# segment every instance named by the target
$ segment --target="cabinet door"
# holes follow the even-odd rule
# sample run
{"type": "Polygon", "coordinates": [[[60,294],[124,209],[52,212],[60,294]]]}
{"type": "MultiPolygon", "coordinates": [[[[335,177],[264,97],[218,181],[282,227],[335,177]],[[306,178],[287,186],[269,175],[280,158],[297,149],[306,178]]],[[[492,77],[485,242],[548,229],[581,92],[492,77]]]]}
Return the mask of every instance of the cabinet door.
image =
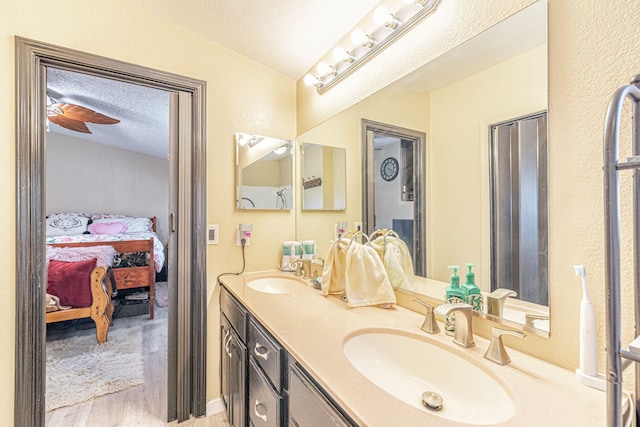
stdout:
{"type": "Polygon", "coordinates": [[[266,376],[253,358],[249,356],[249,391],[248,414],[252,425],[258,427],[279,427],[282,423],[282,398],[272,387],[266,376]]]}
{"type": "Polygon", "coordinates": [[[300,427],[313,427],[336,426],[345,427],[353,425],[344,417],[322,393],[307,377],[305,373],[299,368],[295,364],[291,364],[289,368],[289,425],[300,427]]]}
{"type": "Polygon", "coordinates": [[[227,323],[226,319],[222,318],[221,365],[221,381],[223,402],[225,403],[227,416],[230,426],[239,427],[244,427],[247,423],[246,413],[247,391],[246,377],[247,355],[246,347],[227,323]]]}

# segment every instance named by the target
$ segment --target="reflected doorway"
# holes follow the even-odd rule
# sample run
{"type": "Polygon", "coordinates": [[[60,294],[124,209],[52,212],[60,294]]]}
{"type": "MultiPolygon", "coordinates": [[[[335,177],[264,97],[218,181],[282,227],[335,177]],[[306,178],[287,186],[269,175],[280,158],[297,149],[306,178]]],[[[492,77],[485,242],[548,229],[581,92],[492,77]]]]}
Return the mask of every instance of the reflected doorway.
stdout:
{"type": "Polygon", "coordinates": [[[374,230],[383,228],[393,229],[407,245],[411,254],[416,275],[426,277],[427,272],[426,259],[426,209],[425,202],[427,195],[424,150],[426,139],[426,133],[396,126],[362,119],[363,219],[363,230],[370,235],[374,230]]]}

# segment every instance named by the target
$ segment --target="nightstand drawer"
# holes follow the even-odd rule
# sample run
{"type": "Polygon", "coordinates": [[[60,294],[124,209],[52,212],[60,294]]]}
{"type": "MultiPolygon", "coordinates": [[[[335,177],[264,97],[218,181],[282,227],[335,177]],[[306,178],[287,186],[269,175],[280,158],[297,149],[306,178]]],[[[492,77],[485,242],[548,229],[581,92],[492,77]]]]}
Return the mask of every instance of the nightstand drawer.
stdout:
{"type": "Polygon", "coordinates": [[[269,382],[260,369],[254,359],[250,358],[249,369],[249,398],[248,407],[249,417],[252,425],[258,427],[275,427],[281,425],[282,409],[282,399],[272,388],[269,382]]]}
{"type": "Polygon", "coordinates": [[[284,363],[283,358],[284,353],[281,346],[257,323],[252,318],[249,323],[249,328],[248,351],[251,356],[263,370],[274,388],[280,393],[282,389],[282,367],[284,363]]]}

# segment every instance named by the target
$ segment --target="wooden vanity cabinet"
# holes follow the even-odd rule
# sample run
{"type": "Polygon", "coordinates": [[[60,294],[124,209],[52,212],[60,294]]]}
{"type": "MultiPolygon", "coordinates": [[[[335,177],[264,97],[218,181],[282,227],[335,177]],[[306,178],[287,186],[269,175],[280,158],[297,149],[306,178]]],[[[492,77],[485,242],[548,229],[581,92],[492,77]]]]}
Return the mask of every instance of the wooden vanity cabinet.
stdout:
{"type": "Polygon", "coordinates": [[[288,414],[289,418],[289,426],[302,427],[334,426],[343,427],[348,427],[357,425],[347,419],[333,402],[332,403],[325,393],[297,363],[291,363],[289,366],[289,383],[288,402],[289,410],[288,414]]]}
{"type": "Polygon", "coordinates": [[[221,395],[229,424],[233,427],[243,427],[247,425],[247,365],[248,361],[246,344],[246,322],[247,312],[223,287],[220,298],[221,316],[221,361],[220,365],[221,395]]]}
{"type": "Polygon", "coordinates": [[[313,427],[334,426],[356,426],[348,420],[341,410],[288,353],[257,319],[250,315],[247,309],[222,285],[220,298],[221,316],[221,379],[222,397],[230,426],[272,427],[285,426],[313,427]]]}
{"type": "Polygon", "coordinates": [[[286,425],[284,413],[285,409],[286,377],[283,373],[287,355],[286,351],[280,345],[264,328],[255,318],[250,318],[249,323],[248,343],[249,361],[249,402],[248,411],[251,425],[257,427],[273,427],[286,425]]]}

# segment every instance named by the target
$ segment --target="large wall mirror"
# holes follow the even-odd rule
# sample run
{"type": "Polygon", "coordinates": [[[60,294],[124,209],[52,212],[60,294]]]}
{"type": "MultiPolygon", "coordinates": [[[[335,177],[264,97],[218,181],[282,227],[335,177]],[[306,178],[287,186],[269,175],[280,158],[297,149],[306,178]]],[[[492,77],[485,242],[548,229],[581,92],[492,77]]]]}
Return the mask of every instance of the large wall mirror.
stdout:
{"type": "Polygon", "coordinates": [[[236,201],[238,209],[285,210],[292,210],[293,156],[293,141],[252,134],[237,132],[236,137],[236,201]]]}
{"type": "Polygon", "coordinates": [[[346,149],[338,147],[304,142],[301,145],[301,166],[302,180],[301,187],[302,210],[344,210],[346,206],[346,149]]]}
{"type": "MultiPolygon", "coordinates": [[[[298,140],[343,146],[351,160],[347,166],[347,189],[362,197],[360,162],[362,152],[361,123],[364,119],[415,130],[426,133],[424,157],[428,188],[417,188],[425,197],[426,230],[424,260],[427,278],[449,282],[448,264],[475,263],[476,283],[488,294],[495,290],[492,274],[492,233],[491,128],[495,125],[538,114],[546,114],[548,89],[547,76],[547,1],[540,0],[430,62],[414,72],[340,113],[300,136],[298,140]]],[[[520,299],[510,292],[502,316],[509,319],[503,323],[522,324],[526,330],[539,331],[539,335],[549,335],[549,317],[547,293],[534,303],[520,299]]],[[[362,219],[361,201],[349,198],[347,208],[339,218],[336,214],[322,219],[300,210],[297,216],[297,234],[302,237],[311,227],[322,227],[322,231],[315,230],[315,240],[328,243],[334,232],[332,224],[340,220],[348,220],[350,227],[362,219]]],[[[432,290],[415,289],[416,293],[434,295],[432,290]]],[[[543,142],[540,149],[546,151],[546,127],[543,142]]],[[[318,248],[320,255],[323,249],[319,243],[318,248]]]]}

